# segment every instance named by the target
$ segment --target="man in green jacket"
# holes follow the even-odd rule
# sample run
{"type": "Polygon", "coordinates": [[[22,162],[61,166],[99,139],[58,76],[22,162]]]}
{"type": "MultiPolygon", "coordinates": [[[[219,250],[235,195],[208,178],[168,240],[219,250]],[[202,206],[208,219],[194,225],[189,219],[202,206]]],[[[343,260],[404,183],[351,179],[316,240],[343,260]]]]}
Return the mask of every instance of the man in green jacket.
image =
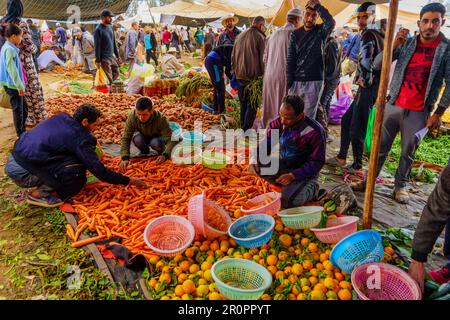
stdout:
{"type": "Polygon", "coordinates": [[[139,149],[142,155],[150,155],[150,148],[157,152],[158,156],[156,160],[159,165],[169,159],[175,143],[171,141],[172,131],[166,118],[158,111],[153,109],[153,104],[150,98],[146,97],[142,97],[136,101],[136,108],[129,113],[126,123],[124,136],[122,137],[121,152],[122,161],[120,165],[120,169],[123,173],[129,164],[130,160],[130,151],[131,141],[139,149]]]}

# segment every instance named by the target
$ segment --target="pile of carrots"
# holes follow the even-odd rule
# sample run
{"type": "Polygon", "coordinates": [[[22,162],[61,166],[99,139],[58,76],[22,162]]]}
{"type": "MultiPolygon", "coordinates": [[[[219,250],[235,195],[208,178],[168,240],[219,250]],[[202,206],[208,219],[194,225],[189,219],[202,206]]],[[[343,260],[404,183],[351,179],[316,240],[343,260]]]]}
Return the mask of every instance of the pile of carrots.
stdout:
{"type": "MultiPolygon", "coordinates": [[[[88,184],[84,189],[74,200],[73,206],[78,215],[78,228],[74,230],[68,227],[67,233],[74,242],[72,247],[80,247],[101,240],[117,237],[122,238],[122,244],[128,247],[135,254],[139,253],[148,257],[153,253],[144,242],[143,234],[146,227],[152,220],[164,215],[179,215],[187,218],[188,210],[188,203],[191,197],[205,192],[206,198],[214,201],[221,206],[231,215],[250,199],[268,192],[269,186],[263,179],[254,176],[249,173],[246,166],[236,165],[230,165],[220,171],[208,169],[199,164],[191,166],[178,166],[169,161],[157,166],[154,159],[142,159],[133,161],[126,171],[126,175],[142,179],[148,183],[148,188],[138,188],[134,186],[116,186],[103,183],[88,184]],[[79,236],[88,229],[96,238],[79,241],[79,236]]],[[[104,161],[106,165],[112,169],[117,169],[120,162],[120,158],[105,157],[104,161]]]]}

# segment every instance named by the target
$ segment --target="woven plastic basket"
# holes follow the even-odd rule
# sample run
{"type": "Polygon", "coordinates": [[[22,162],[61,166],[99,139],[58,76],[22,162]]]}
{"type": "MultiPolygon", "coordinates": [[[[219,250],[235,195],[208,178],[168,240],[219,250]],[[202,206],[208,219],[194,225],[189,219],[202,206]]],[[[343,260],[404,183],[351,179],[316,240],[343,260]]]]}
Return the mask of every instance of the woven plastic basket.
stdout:
{"type": "Polygon", "coordinates": [[[272,216],[264,214],[257,214],[243,217],[235,221],[230,227],[228,232],[229,236],[233,238],[238,244],[246,248],[257,248],[269,242],[272,236],[275,224],[275,220],[272,216]]]}
{"type": "Polygon", "coordinates": [[[268,270],[260,265],[254,262],[242,259],[224,259],[214,264],[211,270],[212,276],[219,290],[224,297],[230,300],[258,300],[270,286],[272,282],[272,276],[268,270]]]}
{"type": "Polygon", "coordinates": [[[369,263],[355,268],[351,275],[351,280],[353,287],[357,294],[360,300],[421,300],[422,295],[419,287],[415,281],[404,271],[392,265],[381,263],[369,263]]]}
{"type": "Polygon", "coordinates": [[[191,245],[194,239],[195,235],[194,227],[192,225],[187,219],[173,215],[167,215],[154,220],[148,224],[144,232],[144,240],[148,247],[157,254],[162,256],[171,257],[183,252],[191,245]]]}
{"type": "Polygon", "coordinates": [[[198,195],[191,198],[188,205],[188,218],[194,227],[196,234],[200,235],[210,240],[227,234],[228,229],[232,222],[230,217],[226,211],[215,203],[206,199],[203,193],[202,195],[198,195]],[[208,207],[218,213],[221,217],[226,225],[226,230],[223,231],[215,229],[213,226],[209,226],[206,222],[204,213],[206,208],[208,207]]]}
{"type": "Polygon", "coordinates": [[[327,223],[327,227],[322,229],[318,229],[312,228],[311,230],[321,242],[329,244],[337,243],[341,240],[347,236],[357,232],[357,223],[360,219],[357,217],[347,216],[333,219],[329,219],[327,223]]]}
{"type": "Polygon", "coordinates": [[[382,261],[384,257],[384,251],[381,236],[379,232],[372,230],[363,230],[350,235],[341,240],[332,250],[330,256],[331,263],[349,274],[351,274],[354,268],[361,265],[369,263],[377,263],[382,261]]]}
{"type": "Polygon", "coordinates": [[[303,207],[293,208],[288,210],[280,211],[278,214],[282,221],[285,226],[296,230],[313,228],[319,225],[321,220],[321,215],[323,211],[323,207],[313,206],[308,207],[307,206],[303,207]]]}
{"type": "Polygon", "coordinates": [[[220,170],[226,167],[228,163],[232,162],[231,161],[231,158],[227,155],[221,152],[214,151],[212,152],[205,152],[202,154],[202,158],[203,164],[204,166],[210,169],[216,170],[220,170]]]}
{"type": "Polygon", "coordinates": [[[260,203],[267,199],[267,197],[271,197],[273,200],[270,204],[263,206],[262,207],[250,210],[247,210],[242,207],[241,208],[241,212],[243,215],[262,214],[267,214],[273,216],[277,215],[279,212],[281,208],[281,194],[276,192],[271,192],[266,194],[258,196],[248,201],[248,203],[254,203],[252,204],[260,203]]]}
{"type": "Polygon", "coordinates": [[[199,163],[201,163],[202,157],[202,149],[197,147],[191,146],[187,146],[179,145],[173,149],[172,153],[171,158],[174,163],[174,164],[181,165],[191,165],[199,163]]]}

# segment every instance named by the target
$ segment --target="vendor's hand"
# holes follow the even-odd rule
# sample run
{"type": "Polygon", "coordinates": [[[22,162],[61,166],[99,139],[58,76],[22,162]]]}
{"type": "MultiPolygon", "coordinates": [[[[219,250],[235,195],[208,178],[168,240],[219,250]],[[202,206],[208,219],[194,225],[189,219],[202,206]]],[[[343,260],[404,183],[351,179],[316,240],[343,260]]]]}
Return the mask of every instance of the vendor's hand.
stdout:
{"type": "Polygon", "coordinates": [[[413,260],[412,261],[410,265],[408,273],[418,284],[422,292],[424,292],[425,272],[424,263],[413,260]]]}
{"type": "Polygon", "coordinates": [[[260,169],[258,164],[251,164],[248,169],[251,174],[255,175],[259,175],[260,171],[260,169]]]}
{"type": "Polygon", "coordinates": [[[401,46],[404,42],[405,43],[408,38],[409,30],[405,28],[402,28],[397,34],[393,46],[394,50],[401,46]]]}
{"type": "Polygon", "coordinates": [[[157,157],[156,160],[156,164],[161,164],[165,162],[166,161],[166,157],[163,155],[161,155],[157,157]]]}
{"type": "Polygon", "coordinates": [[[119,167],[119,171],[122,173],[126,171],[126,169],[128,166],[130,162],[129,160],[124,160],[120,163],[119,167]]]}
{"type": "Polygon", "coordinates": [[[22,88],[19,92],[19,96],[23,97],[24,95],[25,97],[25,90],[23,89],[22,88]]]}
{"type": "Polygon", "coordinates": [[[429,130],[434,130],[439,128],[441,124],[441,116],[436,114],[432,115],[427,121],[427,128],[431,129],[429,130]]]}
{"type": "Polygon", "coordinates": [[[290,173],[289,174],[285,174],[279,177],[276,181],[278,183],[282,185],[282,186],[286,186],[290,184],[294,181],[296,180],[294,174],[290,173]]]}
{"type": "Polygon", "coordinates": [[[145,187],[147,186],[146,182],[140,179],[134,178],[130,178],[130,185],[132,185],[140,187],[145,187]]]}

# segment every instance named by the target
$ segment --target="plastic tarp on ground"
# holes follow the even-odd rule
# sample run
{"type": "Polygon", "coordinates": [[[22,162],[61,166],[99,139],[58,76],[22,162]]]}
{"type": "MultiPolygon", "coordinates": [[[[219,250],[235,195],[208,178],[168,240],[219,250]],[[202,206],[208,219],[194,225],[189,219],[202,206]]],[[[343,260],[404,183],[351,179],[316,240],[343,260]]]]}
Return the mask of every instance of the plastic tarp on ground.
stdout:
{"type": "MultiPolygon", "coordinates": [[[[102,10],[107,9],[111,10],[115,14],[123,14],[128,8],[131,0],[22,0],[24,7],[24,17],[46,20],[52,20],[67,21],[73,14],[73,12],[67,12],[69,7],[72,5],[80,7],[81,21],[98,20],[102,10]]],[[[6,6],[7,0],[0,0],[0,15],[3,15],[6,11],[6,6]]]]}

